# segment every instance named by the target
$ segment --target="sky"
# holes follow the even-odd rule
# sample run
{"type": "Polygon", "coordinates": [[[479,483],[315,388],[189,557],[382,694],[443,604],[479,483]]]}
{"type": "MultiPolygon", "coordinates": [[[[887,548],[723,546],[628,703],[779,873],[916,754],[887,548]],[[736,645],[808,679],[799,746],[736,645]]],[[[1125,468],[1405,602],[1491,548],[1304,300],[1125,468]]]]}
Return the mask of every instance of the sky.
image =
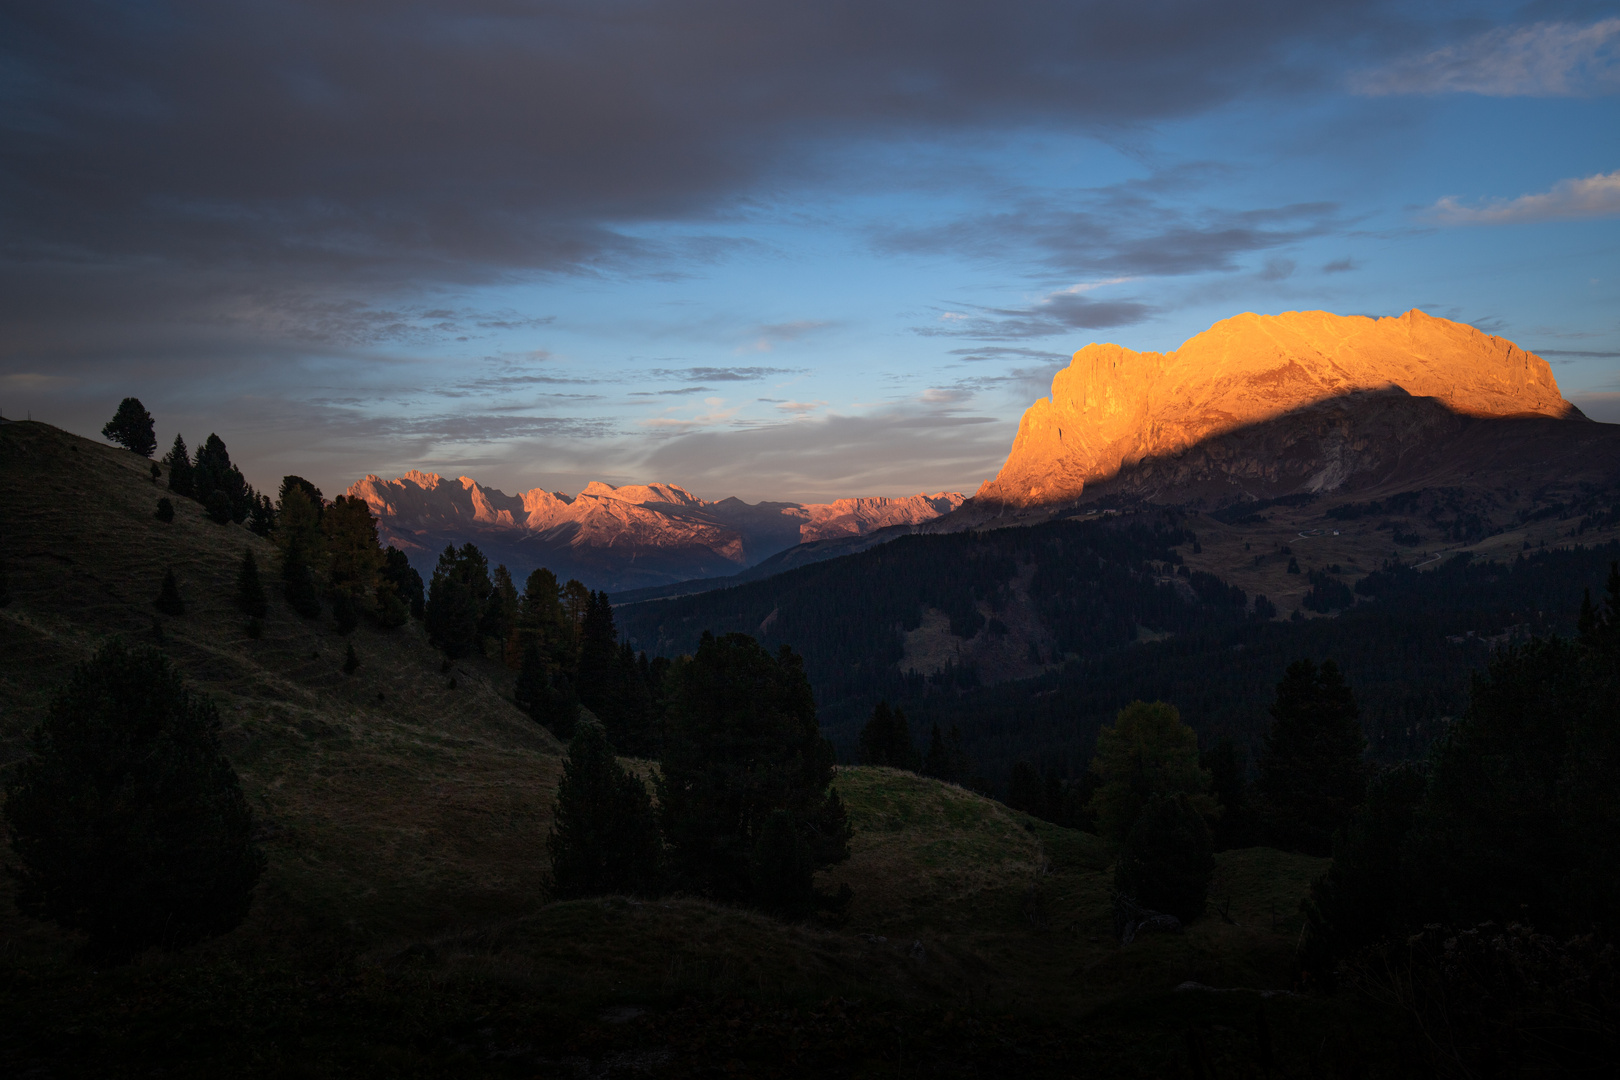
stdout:
{"type": "Polygon", "coordinates": [[[462,474],[507,491],[666,481],[708,498],[802,500],[974,489],[1001,467],[1021,415],[1073,352],[1095,340],[1165,351],[1232,314],[1313,309],[1384,317],[1416,307],[1505,337],[1547,358],[1564,394],[1594,418],[1620,423],[1620,5],[1160,0],[996,3],[955,0],[558,0],[212,0],[197,2],[0,0],[0,411],[93,436],[128,394],[154,413],[161,444],[219,433],[252,483],[268,491],[293,472],[334,494],[365,474],[462,474]]]}

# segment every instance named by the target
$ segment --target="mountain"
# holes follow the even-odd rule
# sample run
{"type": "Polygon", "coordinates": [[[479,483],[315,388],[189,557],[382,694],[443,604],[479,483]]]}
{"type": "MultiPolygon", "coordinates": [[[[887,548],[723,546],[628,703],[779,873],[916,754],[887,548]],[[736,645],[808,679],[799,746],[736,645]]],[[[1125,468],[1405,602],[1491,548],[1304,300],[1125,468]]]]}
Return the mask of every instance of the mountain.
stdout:
{"type": "Polygon", "coordinates": [[[1547,361],[1501,338],[1415,310],[1398,317],[1375,319],[1316,311],[1267,316],[1244,314],[1217,323],[1170,353],[1140,353],[1111,344],[1088,344],[1053,380],[1051,395],[1028,408],[1001,473],[978,490],[968,515],[1068,503],[1109,494],[1156,501],[1212,505],[1287,493],[1353,490],[1433,467],[1438,457],[1484,420],[1509,418],[1541,422],[1517,427],[1520,437],[1562,439],[1583,415],[1561,396],[1547,361]]]}
{"type": "Polygon", "coordinates": [[[733,574],[795,545],[864,534],[887,527],[925,522],[956,509],[965,497],[956,493],[919,494],[908,498],[847,498],[824,504],[781,502],[746,503],[733,497],[711,503],[675,485],[660,483],[617,487],[594,481],[574,496],[537,489],[511,496],[464,476],[453,481],[414,470],[393,481],[370,475],[350,486],[345,494],[369,503],[385,541],[401,548],[424,574],[431,571],[439,551],[448,544],[476,543],[494,563],[505,563],[519,581],[533,568],[545,565],[563,579],[576,577],[593,587],[616,591],[733,574]]]}

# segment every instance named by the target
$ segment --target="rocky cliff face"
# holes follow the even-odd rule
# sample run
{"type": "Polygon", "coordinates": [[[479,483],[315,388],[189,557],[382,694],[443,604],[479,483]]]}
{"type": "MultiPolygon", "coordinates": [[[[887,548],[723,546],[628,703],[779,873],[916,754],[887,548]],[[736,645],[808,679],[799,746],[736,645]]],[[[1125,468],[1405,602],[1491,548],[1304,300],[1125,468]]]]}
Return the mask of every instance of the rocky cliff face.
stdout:
{"type": "Polygon", "coordinates": [[[657,484],[616,487],[593,481],[575,496],[535,489],[512,496],[463,476],[454,480],[414,471],[392,481],[370,476],[352,485],[345,494],[365,499],[378,519],[384,541],[402,548],[425,573],[446,544],[477,543],[495,563],[505,563],[518,578],[537,566],[546,565],[562,578],[577,577],[594,587],[615,591],[733,573],[796,544],[830,537],[857,536],[891,525],[920,523],[956,509],[965,499],[960,493],[921,494],[904,499],[874,498],[843,499],[829,504],[749,503],[733,498],[710,503],[675,485],[657,484]]]}
{"type": "Polygon", "coordinates": [[[1246,314],[1222,321],[1170,353],[1139,353],[1115,345],[1089,344],[1053,380],[1051,395],[1027,409],[1005,466],[971,501],[977,511],[1071,502],[1100,487],[1150,497],[1178,484],[1225,488],[1229,499],[1255,485],[1325,492],[1411,457],[1469,418],[1534,417],[1584,419],[1561,395],[1546,361],[1501,338],[1415,310],[1398,317],[1375,319],[1305,311],[1273,316],[1246,314]]]}

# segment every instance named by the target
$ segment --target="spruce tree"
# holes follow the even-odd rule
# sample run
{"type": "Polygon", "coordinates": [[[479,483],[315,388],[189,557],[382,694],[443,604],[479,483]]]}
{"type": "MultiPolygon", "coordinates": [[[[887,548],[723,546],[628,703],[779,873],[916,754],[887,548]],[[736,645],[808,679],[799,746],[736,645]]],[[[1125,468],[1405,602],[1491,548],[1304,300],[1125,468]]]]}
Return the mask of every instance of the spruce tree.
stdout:
{"type": "Polygon", "coordinates": [[[157,502],[157,506],[153,517],[164,523],[169,523],[173,521],[175,516],[175,511],[172,501],[166,497],[160,497],[157,502]]]}
{"type": "Polygon", "coordinates": [[[1147,799],[1124,841],[1116,865],[1115,888],[1144,907],[1174,915],[1185,924],[1203,913],[1214,865],[1211,841],[1204,820],[1185,794],[1154,794],[1147,799]]]}
{"type": "Polygon", "coordinates": [[[176,579],[172,570],[166,570],[157,599],[154,601],[154,605],[160,612],[175,617],[182,616],[185,612],[185,604],[179,592],[176,579]]]}
{"type": "MultiPolygon", "coordinates": [[[[719,639],[705,632],[694,656],[679,669],[679,683],[668,708],[658,789],[660,812],[678,886],[724,901],[763,903],[758,884],[770,872],[755,860],[776,858],[779,847],[759,846],[767,822],[775,811],[784,811],[791,817],[806,884],[815,872],[848,858],[850,830],[843,805],[832,785],[835,759],[833,748],[820,734],[814,701],[800,658],[785,646],[774,657],[749,636],[733,633],[719,639]]],[[[837,906],[847,901],[847,891],[834,898],[811,891],[799,897],[804,905],[837,906]]]]}
{"type": "Polygon", "coordinates": [[[267,598],[258,571],[256,559],[251,548],[246,548],[238,566],[236,602],[239,608],[251,618],[261,619],[267,614],[267,598]]]}
{"type": "Polygon", "coordinates": [[[209,700],[191,691],[165,657],[153,648],[130,649],[115,640],[78,668],[28,741],[29,756],[14,771],[4,810],[16,859],[17,904],[24,913],[88,934],[92,953],[114,960],[150,946],[178,947],[232,930],[246,914],[264,861],[252,842],[252,814],[231,765],[220,749],[218,712],[209,700]]]}
{"type": "Polygon", "coordinates": [[[480,626],[485,606],[492,590],[486,558],[474,544],[466,543],[459,550],[450,545],[441,553],[429,587],[425,613],[426,627],[430,642],[454,660],[481,649],[480,626]]]}
{"type": "Polygon", "coordinates": [[[425,594],[423,581],[419,572],[412,567],[405,552],[390,544],[384,551],[384,560],[380,575],[393,587],[394,593],[407,608],[411,618],[423,618],[425,613],[425,594]]]}
{"type": "Polygon", "coordinates": [[[551,864],[549,891],[558,900],[611,894],[654,895],[659,888],[660,846],[657,825],[645,783],[619,765],[608,737],[599,723],[579,723],[571,740],[555,805],[552,830],[546,842],[551,864]]]}
{"type": "Polygon", "coordinates": [[[1264,740],[1256,784],[1266,834],[1272,845],[1321,857],[1331,854],[1334,833],[1346,826],[1365,796],[1367,770],[1361,758],[1366,745],[1353,693],[1333,660],[1326,661],[1319,667],[1307,659],[1291,664],[1276,689],[1276,698],[1270,709],[1273,722],[1264,740]]]}
{"type": "Polygon", "coordinates": [[[135,397],[126,397],[120,404],[113,417],[103,428],[101,433],[104,438],[144,457],[150,458],[157,448],[153,418],[135,397]]]}
{"type": "Polygon", "coordinates": [[[188,450],[182,436],[177,434],[171,449],[161,462],[168,472],[168,488],[178,496],[190,498],[194,496],[193,471],[188,450]]]}
{"type": "Polygon", "coordinates": [[[860,734],[859,744],[863,764],[884,766],[915,771],[919,764],[918,757],[904,712],[893,707],[885,700],[878,703],[860,734]]]}

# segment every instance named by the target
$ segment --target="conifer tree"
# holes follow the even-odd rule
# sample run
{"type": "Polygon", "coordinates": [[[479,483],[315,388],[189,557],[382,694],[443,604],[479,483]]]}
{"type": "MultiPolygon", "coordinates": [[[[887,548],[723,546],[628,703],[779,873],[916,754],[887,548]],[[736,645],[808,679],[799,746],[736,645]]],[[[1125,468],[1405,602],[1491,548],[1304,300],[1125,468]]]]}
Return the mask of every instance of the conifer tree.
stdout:
{"type": "Polygon", "coordinates": [[[248,528],[258,536],[268,537],[273,534],[275,523],[275,511],[274,506],[268,496],[254,493],[251,502],[248,519],[248,528]]]}
{"type": "Polygon", "coordinates": [[[343,670],[346,675],[352,675],[360,666],[360,661],[356,652],[352,641],[348,642],[343,666],[343,670]]]}
{"type": "Polygon", "coordinates": [[[321,603],[312,568],[305,559],[301,548],[295,545],[284,550],[281,571],[283,582],[284,594],[289,605],[296,613],[307,619],[317,618],[321,611],[321,603]]]}
{"type": "Polygon", "coordinates": [[[390,544],[384,551],[384,564],[380,575],[393,586],[394,593],[407,608],[411,618],[423,618],[425,611],[425,592],[422,578],[419,572],[412,567],[405,552],[390,544]]]}
{"type": "Polygon", "coordinates": [[[175,515],[175,510],[172,501],[166,497],[160,497],[154,515],[159,522],[167,523],[173,522],[175,515]]]}
{"type": "Polygon", "coordinates": [[[549,674],[537,641],[529,640],[522,655],[513,694],[514,704],[534,718],[536,709],[543,704],[549,690],[549,674]]]}
{"type": "Polygon", "coordinates": [[[1144,907],[1174,915],[1185,923],[1203,914],[1214,867],[1211,841],[1203,818],[1185,794],[1155,793],[1148,798],[1123,842],[1116,865],[1115,888],[1144,907]]]}
{"type": "Polygon", "coordinates": [[[1124,841],[1151,795],[1192,797],[1201,810],[1215,811],[1206,794],[1211,778],[1200,768],[1196,734],[1180,720],[1178,709],[1164,702],[1133,702],[1120,710],[1113,725],[1100,730],[1091,768],[1100,781],[1091,805],[1101,835],[1117,843],[1124,841]]]}
{"type": "Polygon", "coordinates": [[[184,497],[193,497],[195,489],[193,482],[193,472],[188,450],[182,436],[177,434],[171,449],[161,462],[168,472],[168,487],[174,494],[184,497]]]}
{"type": "Polygon", "coordinates": [[[219,747],[219,718],[212,702],[192,692],[162,654],[151,648],[131,649],[114,640],[78,669],[29,738],[30,756],[15,768],[4,809],[18,866],[18,905],[25,913],[88,934],[92,953],[117,960],[148,946],[178,947],[232,930],[246,914],[264,860],[252,843],[253,818],[232,766],[219,747]]]}
{"type": "MultiPolygon", "coordinates": [[[[850,830],[843,805],[832,787],[835,757],[832,746],[821,736],[812,695],[800,658],[785,646],[774,657],[748,635],[729,634],[719,639],[705,632],[694,656],[679,669],[679,684],[668,708],[658,789],[661,816],[678,885],[723,901],[761,903],[759,881],[781,881],[755,860],[779,858],[780,845],[759,846],[767,822],[776,810],[791,816],[804,883],[814,872],[848,858],[850,830]]],[[[835,907],[847,901],[847,892],[835,897],[812,893],[800,897],[804,904],[835,907]]]]}
{"type": "Polygon", "coordinates": [[[161,477],[162,473],[161,467],[156,462],[152,462],[149,467],[151,481],[155,484],[157,480],[161,477]]]}
{"type": "Polygon", "coordinates": [[[1366,745],[1353,693],[1333,660],[1326,661],[1319,667],[1307,659],[1291,664],[1276,689],[1276,698],[1270,710],[1273,721],[1264,741],[1256,785],[1267,835],[1274,845],[1318,856],[1331,855],[1333,835],[1347,824],[1365,796],[1367,771],[1361,757],[1366,745]]]}
{"type": "Polygon", "coordinates": [[[126,397],[120,404],[113,417],[103,428],[101,433],[104,438],[144,457],[150,458],[157,448],[153,418],[135,397],[126,397]]]}
{"type": "Polygon", "coordinates": [[[335,615],[352,630],[368,600],[375,595],[387,559],[378,540],[377,522],[365,500],[340,496],[322,513],[320,524],[326,554],[326,579],[335,615]]]}
{"type": "Polygon", "coordinates": [[[179,592],[176,580],[172,570],[166,570],[161,586],[159,595],[153,605],[162,613],[175,617],[183,616],[185,609],[185,604],[179,592]]]}
{"type": "Polygon", "coordinates": [[[267,598],[258,571],[256,559],[251,548],[245,548],[239,564],[237,579],[237,605],[244,613],[253,618],[263,618],[267,612],[267,598]]]}
{"type": "Polygon", "coordinates": [[[515,628],[520,606],[519,595],[505,564],[497,566],[491,574],[491,589],[480,623],[480,638],[493,639],[504,646],[515,628]]]}
{"type": "Polygon", "coordinates": [[[867,723],[863,727],[858,740],[863,764],[884,766],[915,771],[920,764],[905,715],[898,707],[891,708],[886,699],[876,705],[867,723]]]}
{"type": "Polygon", "coordinates": [[[659,886],[660,846],[657,825],[645,783],[619,765],[604,729],[595,722],[579,723],[572,737],[555,805],[552,831],[546,842],[551,864],[549,891],[554,898],[563,899],[613,894],[654,895],[659,886]]]}
{"type": "Polygon", "coordinates": [[[806,861],[792,814],[784,809],[776,809],[766,817],[755,846],[751,869],[755,905],[767,913],[790,919],[807,917],[815,912],[817,898],[813,883],[814,868],[806,861]]]}
{"type": "Polygon", "coordinates": [[[924,760],[924,775],[952,783],[967,784],[971,778],[972,768],[962,744],[962,738],[959,728],[953,724],[946,735],[942,735],[939,725],[935,722],[932,727],[929,749],[924,760]]]}
{"type": "Polygon", "coordinates": [[[426,628],[431,643],[454,660],[481,648],[479,632],[483,609],[492,587],[489,578],[486,559],[475,545],[467,542],[460,550],[449,545],[440,556],[429,587],[425,613],[426,628]]]}
{"type": "Polygon", "coordinates": [[[207,515],[213,522],[221,524],[231,523],[233,510],[230,498],[226,491],[222,489],[216,488],[209,491],[204,504],[207,515]]]}

